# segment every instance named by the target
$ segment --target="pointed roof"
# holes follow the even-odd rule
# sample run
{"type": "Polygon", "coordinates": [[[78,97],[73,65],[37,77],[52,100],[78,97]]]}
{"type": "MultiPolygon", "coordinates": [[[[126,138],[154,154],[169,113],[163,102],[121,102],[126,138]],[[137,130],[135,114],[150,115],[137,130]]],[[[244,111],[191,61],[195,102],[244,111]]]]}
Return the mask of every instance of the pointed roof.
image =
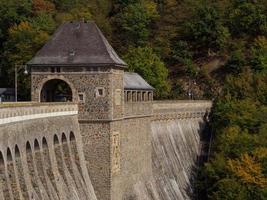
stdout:
{"type": "Polygon", "coordinates": [[[116,53],[102,33],[94,22],[67,22],[61,25],[56,31],[48,42],[40,49],[32,60],[28,62],[28,65],[33,66],[44,66],[48,65],[59,66],[73,66],[77,65],[92,66],[97,66],[116,65],[122,67],[126,67],[127,65],[116,53]]]}
{"type": "Polygon", "coordinates": [[[145,81],[139,74],[132,72],[125,72],[124,75],[124,89],[127,90],[154,90],[154,88],[145,81]]]}

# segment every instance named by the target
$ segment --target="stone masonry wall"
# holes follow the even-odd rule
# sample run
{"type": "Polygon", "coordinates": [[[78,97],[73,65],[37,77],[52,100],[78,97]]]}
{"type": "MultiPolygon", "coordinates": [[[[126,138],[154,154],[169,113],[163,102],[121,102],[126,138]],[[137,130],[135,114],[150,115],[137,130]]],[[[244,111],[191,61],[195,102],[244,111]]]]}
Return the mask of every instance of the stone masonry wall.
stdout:
{"type": "Polygon", "coordinates": [[[151,121],[151,117],[140,117],[136,118],[132,118],[114,122],[111,123],[111,134],[118,134],[119,142],[111,143],[111,152],[117,151],[119,155],[111,154],[111,160],[119,160],[119,166],[113,166],[117,163],[112,162],[111,183],[111,200],[115,200],[130,199],[129,195],[134,184],[141,181],[148,179],[152,174],[151,151],[151,130],[150,125],[151,121]],[[118,150],[115,149],[118,144],[118,150]]]}
{"type": "Polygon", "coordinates": [[[88,171],[98,200],[109,200],[111,197],[111,167],[110,162],[111,164],[110,155],[110,122],[88,122],[82,123],[81,121],[80,127],[82,138],[84,149],[84,153],[88,171]]]}
{"type": "Polygon", "coordinates": [[[55,79],[59,79],[65,81],[69,85],[72,90],[73,96],[73,101],[79,104],[79,119],[91,120],[92,119],[96,120],[105,119],[111,119],[112,97],[113,92],[112,87],[112,74],[110,71],[98,72],[63,72],[59,73],[39,72],[33,72],[32,77],[31,83],[32,87],[32,101],[40,102],[40,96],[41,90],[43,86],[47,81],[55,79]],[[97,96],[95,91],[99,88],[103,89],[104,96],[97,96]],[[79,102],[78,97],[78,94],[84,94],[85,102],[79,102]]]}

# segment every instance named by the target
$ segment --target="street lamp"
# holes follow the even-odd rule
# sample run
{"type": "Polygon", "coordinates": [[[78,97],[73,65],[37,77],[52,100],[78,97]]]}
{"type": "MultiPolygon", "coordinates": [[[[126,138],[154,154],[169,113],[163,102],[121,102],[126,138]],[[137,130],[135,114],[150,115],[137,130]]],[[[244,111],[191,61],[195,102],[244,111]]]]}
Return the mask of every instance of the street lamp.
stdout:
{"type": "Polygon", "coordinates": [[[27,69],[27,65],[17,65],[16,63],[15,68],[15,102],[17,102],[18,90],[17,91],[18,83],[18,79],[17,81],[18,77],[18,68],[24,68],[24,74],[27,75],[29,74],[27,73],[29,73],[27,69]]]}

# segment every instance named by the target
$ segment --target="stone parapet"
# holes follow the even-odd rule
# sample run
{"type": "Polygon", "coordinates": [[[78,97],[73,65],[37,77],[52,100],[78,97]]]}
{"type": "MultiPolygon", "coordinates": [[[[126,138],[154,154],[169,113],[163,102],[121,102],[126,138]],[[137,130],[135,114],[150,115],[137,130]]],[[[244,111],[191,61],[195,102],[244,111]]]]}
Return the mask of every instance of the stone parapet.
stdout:
{"type": "Polygon", "coordinates": [[[124,106],[124,113],[125,118],[137,117],[146,116],[152,116],[153,114],[153,103],[152,101],[148,101],[146,102],[126,102],[124,106]]]}
{"type": "Polygon", "coordinates": [[[190,100],[192,101],[154,101],[153,106],[153,110],[154,114],[153,116],[153,120],[163,120],[176,119],[197,118],[202,118],[205,116],[207,116],[211,109],[212,105],[212,101],[196,101],[190,100]]]}
{"type": "Polygon", "coordinates": [[[51,117],[63,116],[72,115],[77,115],[78,113],[78,105],[73,103],[44,103],[24,102],[21,102],[17,103],[1,103],[0,106],[0,125],[6,124],[14,122],[44,118],[51,117]]]}

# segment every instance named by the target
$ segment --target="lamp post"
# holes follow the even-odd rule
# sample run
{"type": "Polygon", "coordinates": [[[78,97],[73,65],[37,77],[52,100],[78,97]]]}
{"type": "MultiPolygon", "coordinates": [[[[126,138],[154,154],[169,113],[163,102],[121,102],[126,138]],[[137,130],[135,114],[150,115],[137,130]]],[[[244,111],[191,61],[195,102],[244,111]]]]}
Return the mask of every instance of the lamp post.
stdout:
{"type": "Polygon", "coordinates": [[[15,102],[19,101],[18,100],[17,96],[18,98],[18,71],[19,69],[17,68],[21,68],[24,67],[24,74],[26,75],[28,74],[27,65],[17,65],[16,63],[15,68],[15,102]]]}

